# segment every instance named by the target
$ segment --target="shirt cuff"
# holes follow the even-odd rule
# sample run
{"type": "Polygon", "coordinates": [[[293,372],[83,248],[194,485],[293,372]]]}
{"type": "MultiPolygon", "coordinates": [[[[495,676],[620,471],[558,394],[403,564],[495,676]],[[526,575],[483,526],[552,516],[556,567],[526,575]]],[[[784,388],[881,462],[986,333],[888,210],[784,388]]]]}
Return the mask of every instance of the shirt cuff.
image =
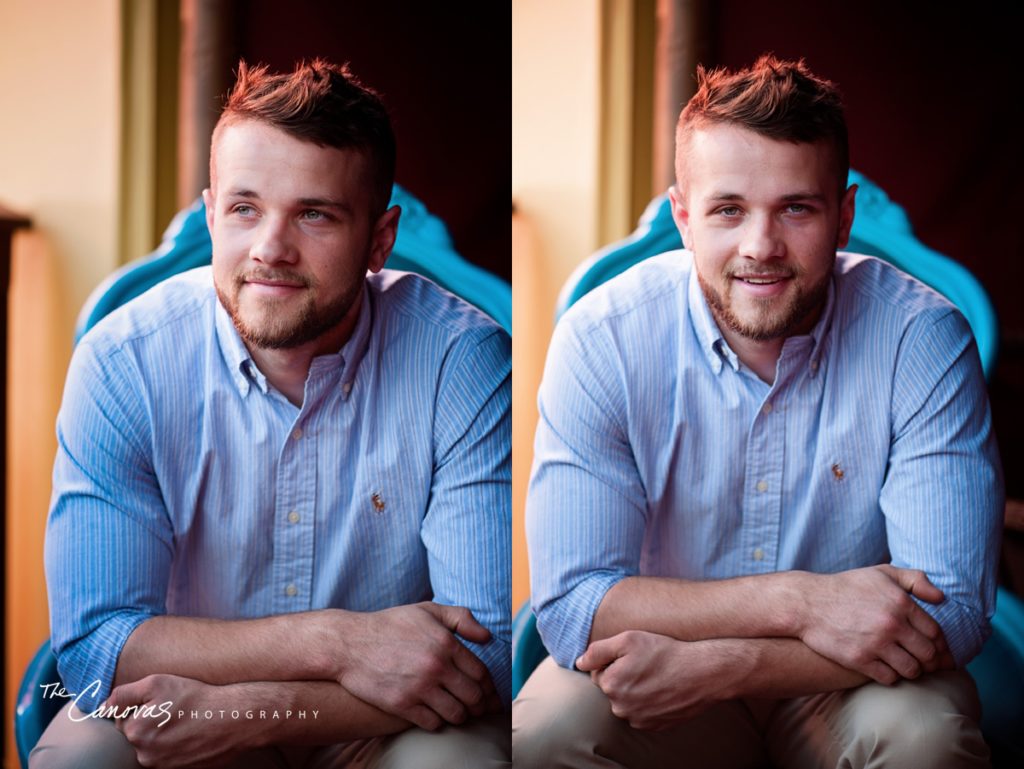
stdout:
{"type": "Polygon", "coordinates": [[[84,713],[91,713],[109,696],[112,686],[118,660],[122,649],[130,634],[143,622],[154,615],[142,613],[119,613],[111,616],[85,637],[60,647],[55,643],[55,651],[58,661],[58,668],[64,688],[71,696],[76,707],[84,713]]]}
{"type": "Polygon", "coordinates": [[[495,687],[505,709],[509,710],[511,706],[511,646],[510,642],[496,638],[484,645],[463,641],[464,645],[478,657],[485,664],[489,671],[495,687]]]}
{"type": "Polygon", "coordinates": [[[537,618],[537,627],[546,648],[557,663],[565,668],[574,669],[576,659],[584,653],[588,646],[594,617],[601,602],[609,589],[628,575],[617,572],[599,572],[587,576],[569,592],[559,598],[543,603],[534,603],[533,608],[537,618]]]}
{"type": "Polygon", "coordinates": [[[976,610],[952,599],[948,599],[937,605],[917,601],[927,613],[931,615],[941,627],[946,641],[958,668],[962,668],[980,652],[986,640],[992,634],[989,619],[976,610]]]}

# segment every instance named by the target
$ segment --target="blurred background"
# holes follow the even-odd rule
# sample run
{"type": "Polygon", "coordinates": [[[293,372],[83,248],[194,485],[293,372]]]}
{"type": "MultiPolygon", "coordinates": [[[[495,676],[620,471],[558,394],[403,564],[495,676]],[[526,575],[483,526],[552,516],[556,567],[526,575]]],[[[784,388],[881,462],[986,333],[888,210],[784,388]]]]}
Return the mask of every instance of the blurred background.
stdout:
{"type": "MultiPolygon", "coordinates": [[[[993,3],[946,7],[927,2],[841,2],[726,0],[514,0],[512,6],[513,95],[514,451],[514,608],[526,601],[529,585],[522,517],[536,418],[535,396],[552,327],[557,292],[574,267],[599,247],[629,234],[646,204],[672,184],[673,128],[680,109],[694,90],[694,65],[744,67],[767,51],[785,58],[804,58],[815,73],[838,83],[845,97],[851,141],[851,163],[904,207],[921,242],[965,265],[987,289],[999,316],[1001,339],[999,363],[989,387],[1010,497],[1024,496],[1020,474],[1024,412],[1024,307],[1019,292],[1024,272],[1024,234],[1018,213],[1024,208],[1019,34],[993,3]]],[[[1022,534],[1007,528],[1001,578],[1022,593],[1022,534]]],[[[1019,521],[1019,505],[1008,510],[1019,521]]]]}
{"type": "Polygon", "coordinates": [[[4,767],[16,767],[10,728],[15,690],[28,660],[49,633],[42,553],[55,443],[54,426],[70,351],[75,317],[90,291],[117,266],[153,250],[175,212],[192,202],[207,183],[208,138],[240,57],[288,72],[299,59],[317,56],[351,64],[352,72],[381,93],[391,112],[398,142],[397,180],[445,221],[461,255],[507,280],[510,276],[508,213],[510,120],[508,8],[459,0],[441,3],[232,0],[0,0],[0,279],[10,278],[6,341],[7,413],[5,568],[3,720],[5,738],[4,767]]]}

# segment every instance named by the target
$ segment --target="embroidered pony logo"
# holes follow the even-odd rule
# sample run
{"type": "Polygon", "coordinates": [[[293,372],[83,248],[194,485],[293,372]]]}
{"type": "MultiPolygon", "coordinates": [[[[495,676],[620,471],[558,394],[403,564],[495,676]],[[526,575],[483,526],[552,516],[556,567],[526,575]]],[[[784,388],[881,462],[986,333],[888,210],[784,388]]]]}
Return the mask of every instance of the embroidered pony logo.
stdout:
{"type": "Polygon", "coordinates": [[[380,493],[376,492],[371,495],[371,500],[375,510],[378,513],[383,513],[385,510],[385,503],[380,493]]]}

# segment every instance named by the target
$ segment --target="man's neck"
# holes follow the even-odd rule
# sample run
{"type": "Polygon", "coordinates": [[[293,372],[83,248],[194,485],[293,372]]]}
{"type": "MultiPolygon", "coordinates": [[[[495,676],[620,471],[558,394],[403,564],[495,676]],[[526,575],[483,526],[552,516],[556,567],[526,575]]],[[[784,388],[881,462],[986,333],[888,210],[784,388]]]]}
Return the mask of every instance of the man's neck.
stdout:
{"type": "Polygon", "coordinates": [[[786,338],[781,338],[764,341],[756,341],[731,331],[723,331],[723,337],[742,363],[750,369],[763,381],[770,385],[774,383],[778,361],[786,338]]]}
{"type": "Polygon", "coordinates": [[[267,379],[268,383],[284,395],[292,404],[301,409],[304,399],[304,388],[313,359],[318,356],[337,353],[351,337],[358,319],[363,297],[359,297],[343,321],[331,330],[304,345],[283,349],[260,348],[246,344],[254,363],[267,379]]]}
{"type": "Polygon", "coordinates": [[[304,398],[304,388],[311,363],[315,353],[299,349],[288,349],[284,350],[253,348],[249,351],[254,363],[267,379],[268,383],[283,394],[296,407],[301,408],[304,398]]]}

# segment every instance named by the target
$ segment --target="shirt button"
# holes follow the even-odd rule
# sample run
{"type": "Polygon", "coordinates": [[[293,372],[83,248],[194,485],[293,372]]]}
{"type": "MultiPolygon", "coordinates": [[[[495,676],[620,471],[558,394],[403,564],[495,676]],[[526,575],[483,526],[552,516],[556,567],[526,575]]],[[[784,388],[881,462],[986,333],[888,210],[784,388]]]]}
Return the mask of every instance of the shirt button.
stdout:
{"type": "Polygon", "coordinates": [[[285,592],[287,596],[292,597],[296,596],[298,592],[297,588],[294,584],[290,584],[285,588],[285,592]]]}
{"type": "Polygon", "coordinates": [[[764,557],[764,551],[760,548],[756,548],[752,553],[754,561],[761,561],[764,557]]]}
{"type": "Polygon", "coordinates": [[[342,390],[345,395],[349,394],[352,388],[352,382],[347,382],[342,385],[342,390]]]}
{"type": "Polygon", "coordinates": [[[773,409],[771,402],[766,402],[762,409],[763,413],[767,415],[771,413],[773,409]]]}
{"type": "Polygon", "coordinates": [[[291,511],[288,515],[288,521],[293,524],[300,522],[300,514],[296,511],[291,511]]]}
{"type": "Polygon", "coordinates": [[[756,487],[757,491],[762,493],[766,491],[768,487],[767,481],[762,480],[757,482],[756,487]]]}
{"type": "Polygon", "coordinates": [[[295,428],[292,434],[293,439],[298,440],[302,437],[303,433],[302,428],[295,428]]]}
{"type": "Polygon", "coordinates": [[[816,371],[819,365],[818,359],[814,359],[810,361],[810,367],[812,371],[816,371]]]}

